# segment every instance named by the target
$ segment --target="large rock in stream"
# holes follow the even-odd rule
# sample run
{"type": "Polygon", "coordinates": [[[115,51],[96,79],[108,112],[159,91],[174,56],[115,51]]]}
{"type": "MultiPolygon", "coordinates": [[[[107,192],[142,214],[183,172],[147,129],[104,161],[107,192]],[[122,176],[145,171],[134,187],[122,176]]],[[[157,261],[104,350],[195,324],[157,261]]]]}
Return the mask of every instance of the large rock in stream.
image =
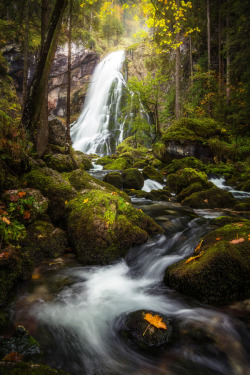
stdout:
{"type": "Polygon", "coordinates": [[[215,304],[224,304],[250,297],[250,247],[249,243],[250,225],[250,220],[242,222],[229,224],[216,230],[205,236],[195,250],[192,256],[188,259],[183,260],[172,265],[166,269],[164,280],[166,284],[182,293],[189,295],[204,303],[215,304]]]}
{"type": "Polygon", "coordinates": [[[126,255],[128,249],[133,245],[138,245],[144,243],[147,239],[149,234],[161,233],[162,229],[148,216],[140,210],[135,208],[116,192],[111,192],[100,190],[92,190],[90,191],[83,191],[78,194],[76,198],[69,202],[68,209],[71,211],[68,218],[68,231],[70,238],[79,260],[84,264],[106,264],[116,260],[126,255]]]}

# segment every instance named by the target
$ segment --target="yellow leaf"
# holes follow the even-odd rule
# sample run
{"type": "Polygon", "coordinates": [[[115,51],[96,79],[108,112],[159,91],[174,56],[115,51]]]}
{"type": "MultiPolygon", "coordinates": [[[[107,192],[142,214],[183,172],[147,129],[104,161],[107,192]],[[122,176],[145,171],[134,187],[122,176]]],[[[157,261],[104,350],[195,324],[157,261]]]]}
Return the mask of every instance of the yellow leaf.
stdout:
{"type": "Polygon", "coordinates": [[[83,202],[84,204],[88,202],[89,200],[87,197],[83,202]]]}
{"type": "Polygon", "coordinates": [[[65,202],[65,205],[69,204],[68,203],[67,199],[65,202]]]}
{"type": "Polygon", "coordinates": [[[202,240],[197,246],[194,251],[196,252],[196,251],[200,250],[202,242],[204,241],[202,240]]]}
{"type": "Polygon", "coordinates": [[[192,261],[201,257],[203,253],[203,250],[199,255],[192,257],[188,258],[185,262],[185,264],[187,264],[192,261]]]}
{"type": "Polygon", "coordinates": [[[10,224],[11,224],[10,220],[9,220],[5,217],[0,218],[2,219],[2,221],[9,225],[10,224]]]}
{"type": "Polygon", "coordinates": [[[153,314],[147,313],[144,318],[144,319],[157,328],[167,329],[166,323],[162,322],[162,318],[158,315],[153,315],[155,316],[151,315],[153,314]]]}
{"type": "Polygon", "coordinates": [[[111,195],[118,195],[118,193],[116,192],[112,192],[111,195]]]}

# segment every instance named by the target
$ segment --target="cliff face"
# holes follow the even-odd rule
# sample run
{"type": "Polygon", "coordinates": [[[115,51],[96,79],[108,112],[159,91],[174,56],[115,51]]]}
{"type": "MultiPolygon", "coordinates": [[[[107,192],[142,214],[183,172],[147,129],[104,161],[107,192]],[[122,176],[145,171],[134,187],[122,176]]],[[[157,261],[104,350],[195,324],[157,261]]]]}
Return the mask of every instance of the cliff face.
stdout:
{"type": "MultiPolygon", "coordinates": [[[[71,89],[72,112],[71,112],[73,119],[78,115],[82,108],[84,101],[88,84],[92,73],[96,65],[99,61],[99,57],[95,52],[83,49],[79,50],[80,49],[73,48],[72,54],[71,89]]],[[[65,117],[66,113],[66,102],[67,80],[67,48],[58,48],[53,64],[50,75],[49,86],[49,111],[56,116],[65,117]]],[[[13,44],[5,47],[3,51],[3,55],[9,64],[9,74],[12,78],[17,91],[18,96],[20,100],[22,95],[23,75],[23,58],[18,45],[13,44]]],[[[31,55],[29,58],[29,71],[28,78],[30,83],[34,73],[36,62],[36,57],[31,55]]]]}

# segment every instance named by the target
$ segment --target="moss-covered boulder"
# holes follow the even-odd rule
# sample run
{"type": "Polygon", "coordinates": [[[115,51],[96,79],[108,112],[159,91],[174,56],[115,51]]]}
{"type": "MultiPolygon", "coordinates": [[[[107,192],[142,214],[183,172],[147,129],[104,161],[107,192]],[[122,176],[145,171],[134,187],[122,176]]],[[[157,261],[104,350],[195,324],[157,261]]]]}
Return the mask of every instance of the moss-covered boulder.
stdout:
{"type": "Polygon", "coordinates": [[[232,193],[226,191],[219,188],[215,186],[212,187],[212,188],[198,192],[195,192],[183,200],[182,203],[193,208],[228,208],[233,207],[237,204],[237,200],[233,197],[232,193]]]}
{"type": "Polygon", "coordinates": [[[250,297],[250,260],[249,245],[250,221],[229,224],[218,229],[205,236],[203,240],[189,259],[183,260],[168,267],[165,273],[164,282],[171,287],[183,293],[191,296],[202,302],[212,304],[224,304],[241,299],[250,297]]]}
{"type": "Polygon", "coordinates": [[[67,139],[66,136],[66,128],[63,124],[58,118],[54,117],[50,116],[52,117],[49,117],[48,125],[49,127],[49,134],[48,143],[51,144],[57,145],[63,147],[65,147],[67,139]]]}
{"type": "Polygon", "coordinates": [[[29,334],[27,330],[22,326],[18,326],[15,330],[14,335],[10,338],[5,338],[0,335],[0,359],[3,359],[4,357],[10,355],[9,357],[11,357],[10,353],[18,353],[23,359],[27,360],[36,359],[41,354],[38,342],[31,336],[29,334]]]}
{"type": "Polygon", "coordinates": [[[0,286],[1,284],[0,293],[0,306],[4,306],[6,303],[14,286],[20,281],[29,279],[31,276],[33,268],[33,262],[30,256],[29,252],[23,250],[10,245],[2,250],[0,260],[0,286]]]}
{"type": "Polygon", "coordinates": [[[121,332],[123,337],[127,337],[131,340],[138,346],[143,349],[155,347],[160,347],[165,346],[171,341],[172,335],[172,323],[170,319],[164,315],[160,314],[156,312],[143,310],[139,310],[128,314],[124,320],[123,326],[121,332]],[[156,325],[151,324],[148,320],[144,319],[149,317],[155,318],[156,325]],[[157,327],[157,322],[160,321],[164,328],[157,327]]]}
{"type": "Polygon", "coordinates": [[[131,165],[132,167],[132,162],[130,158],[126,157],[120,157],[118,158],[113,160],[112,162],[105,165],[104,165],[103,169],[106,170],[123,170],[129,168],[131,165]]]}
{"type": "Polygon", "coordinates": [[[163,231],[152,219],[141,211],[135,208],[121,197],[114,192],[107,192],[99,190],[92,190],[85,193],[79,193],[76,198],[69,203],[69,209],[71,212],[68,219],[68,231],[72,245],[76,252],[79,260],[84,264],[105,264],[116,260],[126,255],[127,250],[133,245],[144,243],[147,239],[149,234],[159,233],[163,231]]]}
{"type": "Polygon", "coordinates": [[[152,200],[157,201],[170,201],[171,195],[171,193],[166,189],[152,190],[149,192],[147,192],[143,190],[125,189],[125,191],[128,195],[137,197],[138,198],[143,198],[152,200]]]}
{"type": "Polygon", "coordinates": [[[46,258],[55,258],[63,254],[65,250],[68,246],[68,238],[66,232],[58,228],[55,228],[52,223],[46,221],[38,220],[31,224],[26,227],[27,234],[25,239],[21,241],[22,248],[28,249],[36,264],[45,259],[46,258]]]}
{"type": "MultiPolygon", "coordinates": [[[[186,198],[190,196],[194,193],[200,192],[204,190],[208,190],[200,183],[202,182],[195,182],[190,185],[182,190],[177,196],[177,200],[180,202],[181,202],[186,198]]],[[[211,184],[210,187],[213,187],[213,184],[211,183],[208,183],[207,187],[211,184]]]]}
{"type": "Polygon", "coordinates": [[[53,369],[47,366],[45,366],[41,364],[24,362],[22,361],[18,362],[5,360],[4,361],[0,361],[0,371],[1,375],[70,375],[64,371],[53,369]]]}
{"type": "Polygon", "coordinates": [[[118,172],[110,172],[112,173],[108,173],[104,176],[103,181],[108,183],[114,186],[119,189],[121,189],[123,185],[123,182],[121,174],[118,172]]]}
{"type": "Polygon", "coordinates": [[[169,189],[177,194],[179,194],[182,190],[186,188],[190,185],[194,183],[199,183],[204,187],[208,187],[212,186],[208,184],[207,176],[204,172],[198,171],[192,168],[185,168],[175,173],[168,175],[166,184],[169,189]]]}
{"type": "Polygon", "coordinates": [[[69,154],[65,154],[57,153],[58,154],[46,155],[44,157],[45,162],[46,160],[47,167],[48,167],[55,170],[59,172],[69,172],[77,168],[79,168],[69,154]]]}
{"type": "Polygon", "coordinates": [[[144,167],[142,172],[144,179],[151,179],[157,181],[161,183],[165,182],[164,181],[163,175],[158,171],[157,170],[157,169],[152,166],[148,166],[144,167]]]}
{"type": "Polygon", "coordinates": [[[147,160],[137,160],[132,166],[132,168],[142,169],[148,165],[148,164],[147,160]]]}
{"type": "Polygon", "coordinates": [[[5,204],[7,211],[11,212],[12,216],[19,220],[21,222],[27,224],[32,222],[38,219],[42,215],[47,212],[48,208],[48,202],[49,202],[48,198],[44,197],[40,191],[36,189],[30,188],[23,188],[25,189],[11,190],[7,190],[2,196],[2,200],[5,204]]]}
{"type": "Polygon", "coordinates": [[[83,169],[84,170],[88,170],[92,168],[93,167],[92,162],[90,156],[80,151],[71,150],[71,154],[75,161],[77,165],[77,168],[83,169]]]}
{"type": "Polygon", "coordinates": [[[42,168],[33,170],[29,173],[24,176],[24,179],[29,186],[40,190],[49,200],[49,207],[48,212],[53,221],[58,221],[63,220],[66,208],[67,202],[71,199],[75,197],[77,193],[73,187],[67,180],[63,178],[61,174],[56,171],[49,168],[42,168]]]}
{"type": "Polygon", "coordinates": [[[188,157],[184,158],[178,159],[173,159],[170,164],[167,165],[163,170],[168,174],[176,173],[177,172],[182,169],[187,168],[192,168],[198,170],[204,171],[205,167],[205,166],[202,161],[194,157],[188,157]]]}
{"type": "Polygon", "coordinates": [[[115,187],[115,186],[95,178],[91,176],[86,172],[79,169],[67,174],[63,174],[64,177],[69,180],[69,181],[74,188],[79,191],[84,190],[100,190],[108,192],[114,192],[123,197],[125,200],[130,202],[130,199],[126,193],[115,187]]]}
{"type": "Polygon", "coordinates": [[[134,136],[132,136],[127,138],[117,146],[116,151],[119,155],[119,157],[125,156],[131,158],[132,160],[139,159],[145,159],[148,153],[148,149],[141,144],[136,140],[134,136]]]}
{"type": "Polygon", "coordinates": [[[144,183],[144,179],[142,174],[138,169],[134,168],[131,168],[124,170],[122,174],[123,183],[123,187],[126,189],[134,189],[139,190],[143,187],[144,183]]]}

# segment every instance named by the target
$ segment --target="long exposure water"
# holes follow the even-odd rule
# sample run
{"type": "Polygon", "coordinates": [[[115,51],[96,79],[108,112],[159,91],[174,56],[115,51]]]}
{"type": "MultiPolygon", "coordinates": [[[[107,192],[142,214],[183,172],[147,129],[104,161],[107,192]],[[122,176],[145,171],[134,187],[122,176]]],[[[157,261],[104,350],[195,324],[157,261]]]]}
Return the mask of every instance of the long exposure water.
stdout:
{"type": "MultiPolygon", "coordinates": [[[[145,244],[131,249],[126,258],[107,266],[84,267],[63,257],[42,266],[36,272],[41,275],[25,285],[12,309],[13,313],[12,324],[23,324],[40,343],[44,353],[44,362],[54,367],[64,369],[73,375],[156,375],[160,374],[175,375],[212,375],[216,374],[231,375],[247,375],[249,368],[249,331],[243,322],[226,310],[203,305],[172,290],[162,283],[165,269],[173,263],[191,254],[203,235],[213,228],[203,211],[198,217],[191,209],[182,207],[177,203],[154,202],[149,200],[133,198],[133,204],[154,218],[164,229],[164,234],[154,236],[145,244]],[[175,339],[170,348],[144,351],[138,348],[121,334],[125,316],[129,313],[141,309],[147,309],[172,317],[174,324],[175,339]]],[[[218,217],[218,211],[213,215],[218,217]]]]}

